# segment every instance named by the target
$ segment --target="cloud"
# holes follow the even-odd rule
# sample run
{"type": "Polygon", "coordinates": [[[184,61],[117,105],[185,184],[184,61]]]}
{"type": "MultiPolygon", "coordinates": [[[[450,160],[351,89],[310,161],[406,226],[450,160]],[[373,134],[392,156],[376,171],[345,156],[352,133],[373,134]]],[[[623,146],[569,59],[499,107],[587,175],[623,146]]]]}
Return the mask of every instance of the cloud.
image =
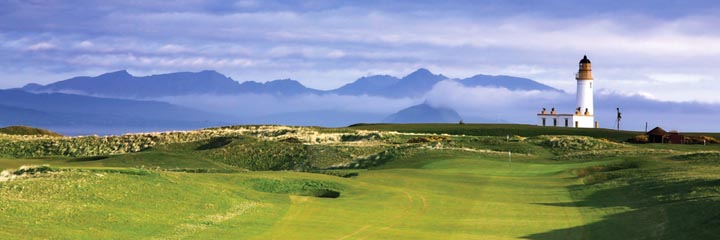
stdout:
{"type": "Polygon", "coordinates": [[[28,46],[27,49],[33,51],[37,51],[48,50],[56,48],[57,47],[53,44],[48,42],[41,42],[39,43],[38,43],[28,46]]]}
{"type": "Polygon", "coordinates": [[[136,56],[133,54],[107,54],[102,56],[96,55],[86,54],[77,56],[66,60],[68,63],[81,65],[94,66],[102,66],[111,67],[115,66],[138,67],[148,66],[176,68],[182,68],[192,70],[203,69],[242,67],[254,66],[256,62],[250,59],[238,58],[218,58],[196,57],[148,56],[136,56]]]}
{"type": "Polygon", "coordinates": [[[429,104],[435,106],[448,107],[457,111],[470,122],[476,119],[498,119],[510,122],[521,123],[535,123],[534,115],[539,112],[544,107],[548,109],[555,107],[560,111],[564,110],[571,111],[574,99],[571,95],[563,93],[546,91],[514,91],[503,88],[485,87],[466,87],[459,83],[453,80],[445,80],[435,85],[431,91],[425,96],[429,104]]]}
{"type": "Polygon", "coordinates": [[[181,53],[188,52],[192,51],[189,48],[182,46],[174,44],[166,44],[159,48],[158,49],[157,51],[161,53],[181,53]]]}

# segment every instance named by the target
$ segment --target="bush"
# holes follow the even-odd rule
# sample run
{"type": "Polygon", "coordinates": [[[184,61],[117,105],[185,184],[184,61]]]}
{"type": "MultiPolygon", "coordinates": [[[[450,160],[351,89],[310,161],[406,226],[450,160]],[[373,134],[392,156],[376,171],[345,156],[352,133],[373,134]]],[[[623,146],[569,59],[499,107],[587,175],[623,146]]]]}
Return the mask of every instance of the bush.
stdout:
{"type": "Polygon", "coordinates": [[[720,143],[716,138],[708,136],[685,136],[685,143],[688,144],[716,144],[720,143]]]}
{"type": "Polygon", "coordinates": [[[345,142],[362,141],[368,141],[377,140],[381,138],[380,134],[376,133],[372,132],[374,133],[360,134],[362,133],[349,134],[345,134],[341,136],[341,141],[345,142]]]}
{"type": "Polygon", "coordinates": [[[649,141],[649,139],[647,135],[643,134],[641,135],[637,135],[628,140],[630,141],[628,142],[634,143],[638,143],[642,144],[650,142],[649,141]]]}
{"type": "Polygon", "coordinates": [[[349,178],[359,176],[359,170],[311,170],[307,172],[322,174],[333,176],[335,176],[345,178],[349,178]]]}
{"type": "Polygon", "coordinates": [[[301,143],[303,142],[296,137],[289,137],[287,138],[286,138],[279,140],[280,142],[293,143],[301,143]]]}
{"type": "Polygon", "coordinates": [[[408,140],[407,143],[421,143],[440,142],[446,142],[450,141],[450,138],[447,136],[443,136],[433,135],[431,136],[426,136],[418,137],[414,137],[408,140]]]}

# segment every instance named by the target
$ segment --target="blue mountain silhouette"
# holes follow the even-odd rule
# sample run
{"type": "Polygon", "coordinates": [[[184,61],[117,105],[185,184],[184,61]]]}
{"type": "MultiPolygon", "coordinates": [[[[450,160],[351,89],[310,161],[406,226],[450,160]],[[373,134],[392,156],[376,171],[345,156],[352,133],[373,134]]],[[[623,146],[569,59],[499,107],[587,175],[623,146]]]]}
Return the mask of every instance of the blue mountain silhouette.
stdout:
{"type": "MultiPolygon", "coordinates": [[[[410,97],[421,97],[432,89],[435,84],[448,78],[440,74],[435,74],[424,68],[421,68],[402,78],[385,75],[379,75],[364,77],[334,90],[325,91],[309,88],[295,80],[289,79],[276,80],[263,83],[252,81],[247,81],[240,83],[218,72],[209,70],[198,72],[180,72],[139,77],[131,75],[125,70],[103,74],[95,77],[77,77],[45,85],[31,83],[20,89],[36,93],[51,93],[55,92],[108,97],[138,99],[148,99],[172,96],[199,95],[265,94],[285,96],[308,94],[331,94],[359,96],[364,95],[395,98],[410,97]]],[[[506,76],[477,75],[458,81],[463,85],[471,87],[479,86],[505,88],[512,90],[529,90],[560,91],[529,79],[506,76]]]]}
{"type": "Polygon", "coordinates": [[[441,107],[434,107],[426,103],[424,103],[403,109],[385,118],[383,122],[394,123],[457,123],[462,119],[458,113],[453,109],[441,107]]]}

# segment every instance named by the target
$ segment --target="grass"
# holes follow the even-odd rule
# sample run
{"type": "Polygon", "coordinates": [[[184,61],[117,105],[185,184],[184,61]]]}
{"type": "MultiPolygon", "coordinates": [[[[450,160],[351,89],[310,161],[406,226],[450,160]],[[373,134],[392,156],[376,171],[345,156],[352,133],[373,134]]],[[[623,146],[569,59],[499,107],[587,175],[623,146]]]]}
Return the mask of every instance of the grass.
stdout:
{"type": "MultiPolygon", "coordinates": [[[[720,145],[692,146],[644,144],[619,144],[597,138],[545,136],[551,133],[566,133],[527,128],[538,133],[508,140],[503,136],[465,134],[431,141],[407,141],[419,135],[394,135],[381,140],[352,137],[353,142],[311,143],[283,140],[283,131],[274,131],[262,136],[212,138],[199,141],[159,145],[136,153],[78,158],[50,157],[28,159],[0,158],[0,169],[15,169],[28,164],[49,164],[51,171],[39,171],[22,178],[0,182],[0,237],[7,239],[48,238],[271,239],[716,239],[720,238],[720,167],[717,160],[720,145]],[[274,171],[247,171],[250,167],[232,159],[253,159],[280,163],[289,152],[292,159],[310,167],[304,172],[290,171],[295,167],[274,171]]],[[[442,125],[380,125],[387,129],[429,133],[457,126],[442,125]]],[[[353,133],[353,127],[324,131],[351,136],[371,136],[353,133]]],[[[477,125],[464,130],[471,132],[491,128],[477,125]]]]}
{"type": "Polygon", "coordinates": [[[610,129],[560,128],[562,127],[543,127],[532,125],[510,124],[414,124],[358,124],[347,127],[351,129],[376,130],[421,133],[464,135],[479,136],[501,136],[501,137],[517,135],[525,137],[530,137],[544,135],[569,135],[586,136],[598,138],[605,138],[620,142],[625,141],[636,135],[641,134],[640,132],[626,131],[618,131],[610,129]]]}
{"type": "Polygon", "coordinates": [[[6,127],[0,128],[0,133],[11,135],[35,135],[55,137],[62,137],[62,135],[58,133],[53,132],[49,130],[24,126],[10,126],[6,127]]]}

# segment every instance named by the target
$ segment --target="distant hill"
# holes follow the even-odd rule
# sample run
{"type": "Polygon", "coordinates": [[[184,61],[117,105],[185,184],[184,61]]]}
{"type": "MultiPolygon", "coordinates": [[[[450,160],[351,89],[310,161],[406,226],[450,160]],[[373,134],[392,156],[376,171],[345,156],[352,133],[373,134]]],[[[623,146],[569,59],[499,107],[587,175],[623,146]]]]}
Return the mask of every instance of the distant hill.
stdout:
{"type": "Polygon", "coordinates": [[[0,103],[5,106],[33,110],[48,113],[102,114],[110,116],[115,115],[126,117],[140,118],[145,119],[181,119],[189,121],[203,121],[220,117],[216,114],[211,114],[204,112],[163,102],[103,98],[59,93],[30,93],[18,90],[0,90],[0,103]]]}
{"type": "MultiPolygon", "coordinates": [[[[392,76],[384,75],[379,75],[364,77],[329,92],[344,95],[368,95],[394,98],[405,97],[420,97],[431,90],[435,84],[448,78],[440,74],[435,74],[426,69],[422,68],[400,79],[392,76]]],[[[458,80],[458,82],[467,87],[486,87],[505,88],[511,90],[522,90],[526,91],[533,90],[562,92],[561,90],[539,83],[530,79],[502,75],[498,76],[484,75],[480,74],[472,77],[458,80]]]]}
{"type": "Polygon", "coordinates": [[[462,119],[458,113],[454,110],[449,108],[433,107],[426,103],[413,106],[399,111],[387,117],[383,122],[390,123],[457,123],[462,119]]]}
{"type": "Polygon", "coordinates": [[[32,92],[51,92],[70,93],[95,96],[133,98],[144,98],[168,96],[203,94],[224,94],[237,93],[239,90],[239,84],[235,81],[215,71],[189,72],[182,72],[147,76],[143,77],[136,77],[123,70],[104,74],[94,77],[77,77],[57,82],[43,86],[38,84],[28,84],[21,89],[32,92]]]}
{"type": "Polygon", "coordinates": [[[12,135],[35,135],[52,136],[59,137],[63,135],[56,133],[49,130],[24,126],[10,126],[6,127],[0,128],[0,133],[2,133],[12,135]]]}
{"type": "Polygon", "coordinates": [[[505,88],[511,90],[521,90],[526,91],[533,90],[548,91],[552,91],[563,92],[557,89],[526,78],[522,78],[502,75],[497,76],[485,75],[479,74],[472,77],[459,80],[458,82],[462,84],[467,87],[488,87],[505,88]]]}
{"type": "Polygon", "coordinates": [[[289,95],[312,94],[318,94],[322,93],[322,91],[305,87],[304,85],[297,81],[289,79],[284,79],[282,80],[276,80],[264,83],[254,82],[256,81],[250,81],[244,82],[240,84],[237,92],[240,93],[260,94],[283,95],[289,95]]]}
{"type": "Polygon", "coordinates": [[[163,74],[140,77],[133,76],[125,70],[103,74],[95,77],[77,77],[45,85],[32,83],[24,86],[22,90],[35,93],[66,93],[95,96],[121,98],[140,99],[157,98],[171,96],[200,95],[221,95],[245,93],[264,94],[291,95],[311,93],[318,93],[322,91],[307,88],[298,82],[290,79],[278,80],[262,83],[251,81],[240,83],[215,71],[183,72],[163,74]]]}
{"type": "Polygon", "coordinates": [[[421,97],[432,89],[433,86],[439,82],[448,78],[439,74],[434,74],[425,68],[421,68],[402,78],[398,78],[386,75],[379,75],[364,77],[329,92],[344,95],[366,95],[387,97],[391,98],[414,97],[421,97]]]}
{"type": "Polygon", "coordinates": [[[431,90],[433,86],[439,82],[448,78],[440,74],[434,74],[428,70],[423,68],[420,68],[414,72],[402,78],[395,84],[390,87],[392,90],[388,96],[397,97],[418,97],[423,95],[431,90]]]}
{"type": "Polygon", "coordinates": [[[226,116],[174,105],[162,102],[133,100],[112,99],[57,93],[42,93],[38,94],[25,92],[20,90],[0,90],[0,125],[30,125],[53,129],[57,127],[62,128],[68,128],[76,126],[99,129],[98,133],[107,128],[132,130],[138,127],[157,129],[184,129],[219,125],[234,121],[226,116]]]}
{"type": "Polygon", "coordinates": [[[337,89],[329,91],[332,93],[335,93],[341,95],[365,95],[386,96],[391,95],[392,86],[398,83],[400,79],[392,76],[386,75],[374,75],[376,76],[363,77],[351,83],[345,85],[337,89]]]}

